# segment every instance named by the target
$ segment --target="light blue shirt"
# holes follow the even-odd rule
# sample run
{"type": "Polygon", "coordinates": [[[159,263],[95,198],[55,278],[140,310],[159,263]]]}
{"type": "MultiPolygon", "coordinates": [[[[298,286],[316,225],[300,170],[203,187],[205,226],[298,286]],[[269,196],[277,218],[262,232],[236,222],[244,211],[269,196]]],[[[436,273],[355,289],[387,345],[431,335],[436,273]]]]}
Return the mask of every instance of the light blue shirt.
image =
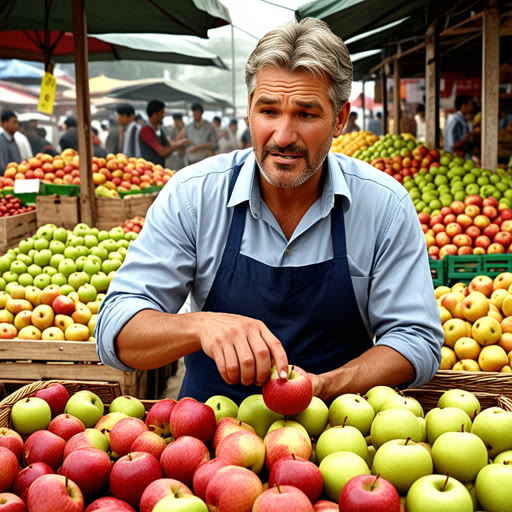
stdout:
{"type": "Polygon", "coordinates": [[[335,195],[343,196],[348,259],[354,290],[362,318],[371,338],[377,335],[377,344],[392,347],[411,362],[417,372],[411,387],[418,386],[430,380],[439,368],[444,337],[434,293],[424,236],[408,193],[398,182],[364,162],[340,154],[328,153],[328,169],[322,195],[310,208],[288,240],[261,197],[253,150],[249,149],[216,156],[182,170],[167,183],[148,212],[145,225],[138,238],[129,247],[124,264],[118,271],[101,306],[95,332],[99,357],[105,363],[123,370],[130,370],[115,355],[114,340],[125,324],[138,312],[149,309],[176,314],[190,292],[192,311],[200,311],[204,305],[222,257],[235,205],[247,201],[249,206],[240,252],[273,267],[309,265],[332,259],[331,214],[335,195]],[[234,167],[243,163],[241,172],[228,203],[228,188],[234,167]]]}
{"type": "Polygon", "coordinates": [[[468,133],[469,129],[468,124],[462,113],[458,111],[451,115],[447,121],[444,132],[444,148],[446,152],[453,153],[453,145],[458,142],[468,133]]]}

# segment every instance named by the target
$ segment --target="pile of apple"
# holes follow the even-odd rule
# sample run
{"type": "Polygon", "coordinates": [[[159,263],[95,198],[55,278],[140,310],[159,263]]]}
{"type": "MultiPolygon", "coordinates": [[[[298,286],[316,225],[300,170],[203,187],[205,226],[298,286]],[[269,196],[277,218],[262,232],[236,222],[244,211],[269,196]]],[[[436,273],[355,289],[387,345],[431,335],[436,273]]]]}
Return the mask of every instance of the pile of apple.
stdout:
{"type": "Polygon", "coordinates": [[[442,360],[441,369],[448,369],[469,371],[512,372],[512,273],[504,272],[493,279],[486,275],[476,276],[467,286],[463,283],[458,283],[451,287],[441,286],[436,288],[435,292],[445,336],[442,352],[442,360]]]}
{"type": "Polygon", "coordinates": [[[0,217],[8,217],[28,212],[35,210],[35,206],[33,205],[24,206],[19,198],[15,197],[11,194],[5,196],[0,196],[0,217]]]}
{"type": "Polygon", "coordinates": [[[145,222],[145,218],[141,216],[136,216],[133,218],[125,221],[121,227],[125,233],[131,232],[140,233],[145,222]]]}
{"type": "Polygon", "coordinates": [[[356,131],[343,134],[333,139],[331,146],[331,151],[348,155],[349,156],[353,156],[358,151],[364,151],[366,150],[379,140],[379,137],[371,132],[367,131],[356,131]]]}
{"type": "Polygon", "coordinates": [[[440,213],[432,216],[423,212],[417,214],[423,230],[429,255],[433,259],[441,259],[447,255],[495,254],[512,252],[512,210],[503,205],[499,205],[497,200],[492,197],[484,199],[478,195],[466,197],[464,201],[454,201],[448,206],[442,207],[440,213]]]}
{"type": "MultiPolygon", "coordinates": [[[[379,158],[393,157],[397,155],[409,156],[420,147],[424,146],[415,140],[414,136],[407,134],[387,134],[380,137],[379,140],[367,149],[356,151],[353,156],[356,158],[369,162],[373,161],[379,158]]],[[[427,153],[429,151],[425,148],[427,153]]]]}
{"type": "Polygon", "coordinates": [[[366,395],[342,394],[328,406],[314,395],[311,380],[305,371],[290,365],[287,378],[279,379],[275,369],[260,394],[250,395],[238,405],[226,396],[213,396],[203,404],[191,398],[158,400],[146,414],[144,405],[134,396],[118,396],[107,410],[97,395],[87,389],[70,396],[62,384],[53,384],[15,403],[11,412],[12,429],[0,429],[0,503],[16,502],[20,512],[89,511],[116,512],[124,511],[157,512],[188,511],[209,512],[340,511],[351,512],[433,512],[512,511],[512,412],[494,406],[483,411],[476,396],[457,388],[443,393],[436,407],[426,414],[418,401],[383,385],[374,387],[366,395]]]}

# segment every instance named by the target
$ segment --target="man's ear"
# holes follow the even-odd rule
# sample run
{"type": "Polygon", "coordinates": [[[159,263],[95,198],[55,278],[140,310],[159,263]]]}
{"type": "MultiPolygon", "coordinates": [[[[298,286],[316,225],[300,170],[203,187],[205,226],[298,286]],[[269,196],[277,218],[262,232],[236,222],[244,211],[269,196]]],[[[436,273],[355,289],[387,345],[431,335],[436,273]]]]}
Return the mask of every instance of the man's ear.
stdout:
{"type": "Polygon", "coordinates": [[[349,101],[347,101],[337,115],[335,127],[333,135],[334,138],[338,137],[342,132],[348,119],[350,112],[351,105],[349,101]]]}

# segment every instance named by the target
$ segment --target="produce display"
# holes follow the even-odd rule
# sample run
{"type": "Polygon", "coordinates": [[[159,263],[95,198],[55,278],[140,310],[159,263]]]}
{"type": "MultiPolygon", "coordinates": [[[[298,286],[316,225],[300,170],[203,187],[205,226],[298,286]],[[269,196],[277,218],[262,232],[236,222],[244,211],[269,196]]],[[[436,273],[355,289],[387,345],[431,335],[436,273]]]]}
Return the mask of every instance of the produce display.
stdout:
{"type": "Polygon", "coordinates": [[[379,140],[379,137],[368,131],[357,131],[340,135],[336,138],[333,139],[331,146],[331,151],[345,154],[352,157],[358,151],[366,151],[375,143],[379,140]]]}
{"type": "Polygon", "coordinates": [[[87,341],[94,341],[93,332],[99,307],[110,282],[123,261],[130,242],[136,238],[141,222],[138,217],[128,222],[125,228],[117,227],[107,231],[101,231],[80,222],[72,231],[49,224],[40,227],[34,236],[20,242],[18,246],[0,257],[0,339],[29,339],[87,341]]]}
{"type": "Polygon", "coordinates": [[[483,200],[479,195],[465,197],[465,201],[455,201],[448,206],[442,208],[439,214],[431,216],[423,212],[417,214],[425,235],[428,252],[432,259],[441,259],[447,255],[492,254],[507,253],[512,252],[512,210],[502,205],[498,205],[498,201],[493,196],[483,200]]]}
{"type": "Polygon", "coordinates": [[[306,511],[387,512],[478,511],[512,512],[512,412],[496,407],[483,408],[475,395],[457,388],[441,394],[437,406],[426,414],[419,401],[382,385],[370,389],[366,396],[342,394],[328,406],[321,400],[313,397],[310,377],[296,368],[290,367],[290,377],[278,384],[269,379],[260,394],[248,396],[239,406],[225,396],[213,396],[204,404],[190,398],[158,400],[148,410],[135,396],[122,396],[113,400],[108,410],[94,391],[82,390],[70,396],[62,384],[53,384],[15,403],[11,411],[11,428],[3,428],[0,440],[0,497],[19,505],[18,511],[49,512],[61,509],[74,512],[113,511],[167,512],[171,511],[234,512],[306,511]],[[275,411],[291,408],[297,413],[286,417],[275,411]],[[275,393],[277,384],[284,395],[275,393]]]}
{"type": "MultiPolygon", "coordinates": [[[[115,192],[126,192],[130,190],[140,190],[152,186],[162,186],[172,177],[175,172],[141,158],[128,158],[125,154],[109,154],[104,158],[92,157],[92,174],[93,182],[97,186],[96,195],[110,197],[119,197],[115,192]]],[[[35,157],[25,160],[18,164],[14,162],[9,163],[5,169],[4,176],[0,176],[0,190],[5,188],[9,189],[14,186],[14,181],[20,179],[39,179],[45,183],[76,185],[80,185],[79,154],[74,149],[66,149],[61,154],[54,157],[48,154],[38,153],[35,157]]]]}
{"type": "Polygon", "coordinates": [[[445,336],[442,357],[441,369],[512,373],[512,273],[504,272],[493,279],[489,276],[481,275],[473,278],[467,287],[464,283],[458,283],[451,287],[441,286],[436,288],[435,292],[445,336]]]}
{"type": "Polygon", "coordinates": [[[8,217],[28,212],[35,210],[35,206],[33,205],[24,206],[19,198],[15,197],[11,194],[4,196],[0,196],[0,217],[8,217]]]}

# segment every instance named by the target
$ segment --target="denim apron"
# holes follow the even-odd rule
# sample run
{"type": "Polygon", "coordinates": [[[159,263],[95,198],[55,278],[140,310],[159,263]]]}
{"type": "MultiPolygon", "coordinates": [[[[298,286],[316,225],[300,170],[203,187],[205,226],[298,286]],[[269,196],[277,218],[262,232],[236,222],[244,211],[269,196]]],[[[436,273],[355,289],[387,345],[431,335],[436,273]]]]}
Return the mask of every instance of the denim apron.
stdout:
{"type": "MultiPolygon", "coordinates": [[[[333,259],[319,263],[297,267],[272,267],[241,254],[240,250],[247,210],[246,202],[235,206],[229,234],[220,265],[202,311],[237,314],[261,320],[281,342],[287,354],[289,363],[298,366],[311,373],[318,374],[336,369],[363,353],[373,345],[360,314],[351,280],[347,257],[343,208],[340,196],[336,196],[335,204],[331,213],[331,231],[333,251],[333,259]]],[[[204,403],[212,395],[224,395],[239,403],[248,395],[261,393],[261,387],[255,385],[245,386],[241,384],[229,385],[220,376],[214,360],[200,350],[185,357],[186,372],[179,397],[190,396],[204,403]]],[[[235,168],[229,189],[230,196],[242,166],[235,168]]]]}

